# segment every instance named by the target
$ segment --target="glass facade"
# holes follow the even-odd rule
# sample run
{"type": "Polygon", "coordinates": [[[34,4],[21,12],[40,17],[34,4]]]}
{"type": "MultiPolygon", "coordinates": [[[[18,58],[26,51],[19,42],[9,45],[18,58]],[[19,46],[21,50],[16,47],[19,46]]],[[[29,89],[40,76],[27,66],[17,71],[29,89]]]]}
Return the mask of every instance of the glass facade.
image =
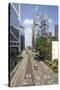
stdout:
{"type": "Polygon", "coordinates": [[[48,34],[49,23],[48,22],[48,15],[47,14],[43,14],[40,18],[41,19],[40,23],[41,21],[40,25],[41,33],[42,36],[47,36],[48,34]]]}
{"type": "MultiPolygon", "coordinates": [[[[10,9],[9,8],[10,16],[9,14],[10,18],[9,16],[10,20],[10,24],[9,22],[10,26],[9,30],[10,29],[9,31],[10,35],[9,34],[10,41],[9,39],[10,43],[10,47],[18,47],[19,48],[18,44],[17,46],[17,41],[20,41],[19,40],[19,29],[15,28],[18,27],[19,27],[19,18],[18,20],[19,14],[19,5],[14,3],[10,3],[9,5],[10,9]],[[12,41],[12,42],[11,43],[11,41],[12,41]]],[[[18,43],[19,43],[20,42],[18,42],[18,43]]]]}
{"type": "Polygon", "coordinates": [[[18,30],[15,28],[11,26],[10,27],[10,31],[11,29],[12,33],[14,33],[17,38],[19,39],[19,30],[18,30]]]}
{"type": "Polygon", "coordinates": [[[35,22],[33,23],[35,23],[34,27],[35,25],[34,29],[35,27],[35,33],[34,31],[35,36],[35,40],[37,36],[40,35],[40,16],[36,16],[34,20],[35,22]]]}
{"type": "Polygon", "coordinates": [[[34,38],[36,41],[36,37],[41,36],[45,36],[43,37],[48,36],[49,33],[48,32],[49,27],[48,16],[47,14],[43,14],[40,16],[35,16],[34,19],[34,38]]]}
{"type": "Polygon", "coordinates": [[[9,30],[10,34],[9,36],[10,40],[9,38],[10,42],[10,47],[17,47],[20,53],[22,45],[21,43],[25,43],[23,39],[21,39],[21,35],[22,36],[25,38],[24,32],[25,34],[24,29],[24,27],[22,26],[20,26],[19,17],[20,16],[19,13],[19,4],[17,3],[12,3],[8,4],[10,5],[10,32],[9,30]],[[12,41],[12,42],[11,43],[11,41],[12,41]]]}
{"type": "Polygon", "coordinates": [[[17,3],[9,3],[9,27],[8,31],[9,37],[9,58],[10,56],[9,61],[9,66],[10,64],[9,69],[9,73],[12,71],[19,61],[20,60],[14,59],[17,58],[18,53],[22,51],[23,50],[25,46],[24,47],[25,43],[24,38],[25,40],[24,31],[24,27],[22,26],[20,26],[19,21],[19,4],[17,3]]]}
{"type": "Polygon", "coordinates": [[[18,7],[19,5],[18,4],[12,4],[12,5],[10,4],[10,26],[16,27],[19,26],[19,16],[18,15],[19,12],[16,11],[19,10],[19,7],[18,7]],[[17,9],[16,8],[17,8],[17,9]],[[16,9],[16,10],[15,9],[16,9]]]}

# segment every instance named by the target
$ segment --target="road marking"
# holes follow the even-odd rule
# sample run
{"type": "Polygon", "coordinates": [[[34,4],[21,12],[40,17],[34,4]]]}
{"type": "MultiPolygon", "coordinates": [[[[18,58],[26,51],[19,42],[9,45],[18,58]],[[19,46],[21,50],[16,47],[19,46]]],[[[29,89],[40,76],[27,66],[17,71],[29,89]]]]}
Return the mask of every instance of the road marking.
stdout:
{"type": "Polygon", "coordinates": [[[27,73],[26,76],[27,79],[29,77],[27,73]]]}
{"type": "Polygon", "coordinates": [[[29,74],[29,78],[31,78],[31,74],[29,74]]]}
{"type": "MultiPolygon", "coordinates": [[[[16,82],[17,81],[18,77],[21,72],[19,73],[19,69],[17,73],[19,74],[16,76],[15,81],[14,83],[13,86],[15,86],[16,82]]],[[[19,68],[20,69],[20,68],[19,68]]]]}
{"type": "Polygon", "coordinates": [[[26,74],[26,78],[31,78],[31,74],[26,74]]]}
{"type": "Polygon", "coordinates": [[[37,76],[37,80],[40,80],[40,76],[37,76]]]}
{"type": "Polygon", "coordinates": [[[17,75],[16,75],[16,77],[14,82],[12,86],[14,87],[18,78],[20,73],[21,73],[22,70],[21,70],[21,66],[23,65],[24,61],[22,62],[21,65],[19,66],[18,71],[16,72],[17,75]],[[21,71],[20,70],[21,70],[21,71]],[[20,72],[20,73],[19,73],[20,72]]]}

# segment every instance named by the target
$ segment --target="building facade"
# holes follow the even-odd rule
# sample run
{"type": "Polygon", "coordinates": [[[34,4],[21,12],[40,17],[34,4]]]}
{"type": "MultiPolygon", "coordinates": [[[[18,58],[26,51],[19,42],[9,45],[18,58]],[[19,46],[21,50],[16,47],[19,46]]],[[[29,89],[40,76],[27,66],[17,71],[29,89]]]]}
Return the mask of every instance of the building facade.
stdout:
{"type": "Polygon", "coordinates": [[[33,36],[32,38],[32,40],[34,36],[34,43],[36,39],[39,35],[40,36],[47,37],[49,34],[49,28],[48,15],[46,14],[42,14],[41,16],[37,15],[33,18],[33,30],[35,30],[31,32],[34,32],[32,36],[33,36]]]}
{"type": "Polygon", "coordinates": [[[21,50],[22,52],[24,48],[25,50],[25,36],[24,27],[22,26],[20,26],[20,37],[21,41],[20,39],[21,45],[20,44],[21,48],[21,50]]]}
{"type": "Polygon", "coordinates": [[[59,57],[59,50],[58,37],[58,25],[59,24],[55,25],[55,35],[52,42],[52,60],[60,58],[59,57]]]}
{"type": "Polygon", "coordinates": [[[9,14],[8,18],[9,16],[9,23],[8,28],[9,26],[8,30],[9,42],[8,40],[9,44],[9,54],[10,64],[9,62],[10,66],[10,72],[15,66],[17,62],[15,57],[14,59],[14,57],[20,52],[21,54],[21,52],[25,47],[25,37],[24,28],[21,24],[19,20],[21,19],[19,19],[20,17],[19,18],[20,14],[19,10],[20,12],[19,4],[15,3],[9,3],[9,8],[8,6],[9,11],[8,9],[9,13],[7,14],[9,14]]]}
{"type": "Polygon", "coordinates": [[[49,32],[49,28],[48,15],[47,14],[43,14],[40,16],[36,16],[34,22],[35,20],[35,35],[38,36],[48,36],[49,32]]]}
{"type": "Polygon", "coordinates": [[[59,57],[59,46],[58,41],[52,41],[52,60],[60,58],[59,57]]]}
{"type": "Polygon", "coordinates": [[[42,14],[40,17],[40,24],[41,36],[48,36],[48,31],[49,27],[48,16],[47,14],[42,14]]]}
{"type": "MultiPolygon", "coordinates": [[[[22,36],[25,37],[24,33],[24,27],[20,25],[19,16],[20,16],[19,13],[20,15],[19,8],[19,4],[11,3],[13,4],[9,4],[10,17],[9,15],[10,19],[9,28],[10,26],[9,32],[10,36],[9,34],[10,38],[9,36],[10,40],[9,39],[10,44],[10,48],[15,48],[19,51],[17,52],[21,52],[22,43],[21,45],[22,41],[21,38],[22,36]]],[[[24,44],[24,39],[25,39],[24,37],[23,42],[24,44]]]]}
{"type": "Polygon", "coordinates": [[[34,34],[34,40],[36,40],[36,39],[40,34],[40,16],[35,16],[34,21],[34,31],[35,29],[34,34]]]}
{"type": "Polygon", "coordinates": [[[58,25],[59,24],[55,25],[55,36],[57,42],[58,40],[58,25]]]}

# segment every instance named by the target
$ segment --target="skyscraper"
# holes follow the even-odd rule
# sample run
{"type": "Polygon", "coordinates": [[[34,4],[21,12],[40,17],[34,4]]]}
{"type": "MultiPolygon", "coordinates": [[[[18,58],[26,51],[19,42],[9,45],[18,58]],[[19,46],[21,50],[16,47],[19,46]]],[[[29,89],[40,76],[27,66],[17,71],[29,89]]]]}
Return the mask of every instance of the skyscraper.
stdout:
{"type": "Polygon", "coordinates": [[[43,14],[40,16],[40,15],[36,15],[33,20],[33,31],[32,32],[33,34],[32,35],[33,37],[32,37],[33,40],[32,40],[32,45],[35,41],[38,36],[43,36],[43,37],[47,37],[49,35],[49,30],[48,29],[49,29],[48,15],[47,14],[43,14]],[[34,39],[33,38],[34,38],[34,39]],[[34,40],[34,41],[33,41],[34,40]]]}
{"type": "Polygon", "coordinates": [[[55,25],[55,38],[58,42],[58,25],[59,24],[55,25]]]}
{"type": "Polygon", "coordinates": [[[37,37],[41,35],[40,28],[40,16],[38,14],[35,18],[35,26],[34,24],[35,31],[34,35],[35,37],[35,41],[37,37]]]}
{"type": "Polygon", "coordinates": [[[48,15],[46,14],[42,14],[40,17],[40,24],[41,36],[47,36],[48,34],[49,23],[48,22],[48,15]]]}
{"type": "Polygon", "coordinates": [[[9,25],[8,23],[9,27],[8,32],[9,38],[9,42],[8,40],[9,44],[9,62],[10,68],[9,73],[10,73],[17,63],[18,61],[15,60],[14,57],[17,56],[18,52],[20,52],[24,49],[25,45],[24,47],[25,42],[24,38],[25,40],[24,27],[20,25],[19,18],[20,14],[19,9],[19,4],[13,3],[9,3],[9,9],[8,7],[9,11],[9,25]]]}

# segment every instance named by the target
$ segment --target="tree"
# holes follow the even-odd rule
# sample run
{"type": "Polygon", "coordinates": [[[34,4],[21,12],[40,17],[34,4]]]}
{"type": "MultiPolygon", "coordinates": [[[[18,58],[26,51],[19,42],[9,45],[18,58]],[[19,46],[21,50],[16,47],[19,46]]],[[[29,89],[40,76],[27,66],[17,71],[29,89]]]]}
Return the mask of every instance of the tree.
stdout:
{"type": "Polygon", "coordinates": [[[48,55],[47,59],[50,60],[51,60],[52,56],[52,41],[53,40],[49,39],[48,48],[48,55]]]}
{"type": "Polygon", "coordinates": [[[36,38],[35,46],[34,46],[37,51],[39,51],[39,53],[41,57],[42,60],[47,59],[48,55],[48,51],[50,47],[48,46],[50,45],[48,41],[48,38],[46,37],[40,37],[42,36],[36,38]],[[48,49],[48,47],[49,47],[49,48],[48,49]]]}

